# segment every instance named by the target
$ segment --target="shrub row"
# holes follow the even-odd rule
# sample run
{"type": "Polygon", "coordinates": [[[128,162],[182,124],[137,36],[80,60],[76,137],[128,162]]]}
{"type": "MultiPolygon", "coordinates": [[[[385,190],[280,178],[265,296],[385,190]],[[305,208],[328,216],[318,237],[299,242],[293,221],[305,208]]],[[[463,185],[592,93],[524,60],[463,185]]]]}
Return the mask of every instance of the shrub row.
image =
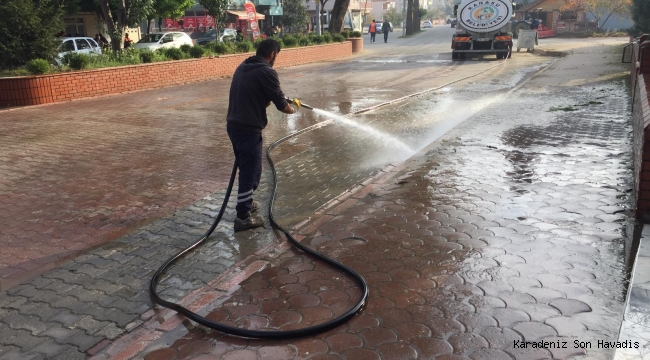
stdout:
{"type": "MultiPolygon", "coordinates": [[[[194,58],[200,58],[207,55],[217,55],[253,52],[263,40],[259,38],[255,43],[247,40],[236,42],[210,42],[206,46],[196,45],[183,45],[179,48],[165,48],[154,51],[129,48],[116,52],[108,51],[100,55],[90,55],[78,53],[70,53],[65,55],[61,61],[63,68],[68,67],[74,70],[78,70],[147,63],[194,58]]],[[[283,48],[324,44],[335,42],[344,42],[346,37],[355,35],[345,31],[340,34],[333,35],[327,32],[323,35],[309,34],[287,35],[281,38],[276,38],[283,48]]],[[[26,64],[25,69],[31,74],[44,74],[51,71],[53,67],[44,59],[35,59],[26,64]]]]}

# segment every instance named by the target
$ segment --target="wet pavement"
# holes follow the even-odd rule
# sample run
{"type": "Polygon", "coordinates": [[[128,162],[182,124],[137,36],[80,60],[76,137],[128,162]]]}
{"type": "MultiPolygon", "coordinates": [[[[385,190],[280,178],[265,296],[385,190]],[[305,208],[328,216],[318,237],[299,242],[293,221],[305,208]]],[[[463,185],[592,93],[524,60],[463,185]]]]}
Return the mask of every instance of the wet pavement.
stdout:
{"type": "MultiPolygon", "coordinates": [[[[320,228],[307,242],[358,271],[368,280],[371,295],[367,309],[346,325],[319,336],[302,340],[270,341],[236,339],[185,322],[151,343],[135,357],[149,359],[211,358],[238,359],[272,358],[393,359],[435,358],[446,359],[529,359],[566,358],[586,354],[588,359],[611,359],[615,349],[598,348],[598,341],[616,341],[623,311],[627,276],[623,247],[631,238],[631,219],[624,214],[630,204],[630,121],[627,91],[623,82],[594,85],[540,94],[532,83],[495,101],[444,136],[391,181],[375,188],[370,194],[320,228]],[[520,349],[520,341],[567,341],[567,349],[520,349]],[[598,103],[573,112],[549,111],[567,101],[583,105],[598,98],[598,103]],[[504,117],[527,108],[537,116],[504,117]],[[575,340],[590,348],[575,348],[575,340]]],[[[290,250],[241,283],[232,294],[216,302],[206,317],[231,325],[259,329],[295,329],[328,320],[346,311],[360,296],[358,287],[341,273],[290,250]]],[[[472,91],[451,92],[457,101],[476,98],[472,91]]],[[[432,102],[427,97],[414,101],[414,108],[432,102]]]]}
{"type": "MultiPolygon", "coordinates": [[[[321,219],[325,225],[305,241],[360,271],[371,285],[371,299],[365,312],[345,326],[323,335],[298,341],[269,342],[229,338],[190,324],[166,311],[150,311],[146,282],[163,259],[201,235],[217,209],[230,168],[229,145],[210,114],[223,103],[228,81],[204,83],[140,93],[129,116],[100,111],[87,114],[82,110],[111,104],[107,98],[9,112],[14,127],[37,118],[11,156],[35,157],[19,150],[31,135],[48,134],[68,122],[68,131],[99,118],[96,128],[53,136],[61,145],[78,138],[81,147],[53,146],[72,159],[67,161],[90,170],[79,182],[79,194],[91,189],[115,199],[116,207],[105,206],[104,221],[121,229],[84,238],[86,250],[127,231],[129,233],[0,295],[0,358],[80,358],[99,352],[98,358],[129,354],[137,358],[260,358],[427,358],[443,354],[484,358],[548,358],[549,352],[512,348],[512,340],[564,337],[581,340],[616,339],[625,293],[626,266],[621,245],[631,239],[627,217],[630,153],[629,115],[625,85],[615,81],[579,87],[538,87],[548,70],[516,90],[512,88],[551,63],[551,59],[524,54],[505,65],[471,80],[354,119],[396,136],[421,153],[391,181],[373,187],[361,201],[335,217],[330,207],[342,193],[414,155],[397,151],[359,131],[333,124],[278,147],[279,190],[275,216],[288,226],[321,219]],[[138,197],[135,209],[160,203],[158,212],[125,212],[131,216],[116,216],[124,198],[150,191],[150,196],[138,197]],[[80,148],[107,148],[108,163],[98,155],[83,157],[80,148]],[[60,111],[59,120],[50,124],[36,112],[54,117],[60,111]],[[575,104],[577,112],[548,111],[575,104]],[[76,106],[82,108],[72,119],[64,120],[76,106]],[[101,187],[91,183],[107,175],[101,187]],[[451,129],[439,142],[431,143],[451,129]]],[[[266,229],[233,235],[230,211],[214,240],[173,268],[160,284],[164,298],[190,303],[214,320],[259,329],[288,329],[320,322],[347,309],[360,293],[348,278],[287,249],[266,229]]],[[[279,72],[287,92],[311,88],[309,104],[340,114],[445,83],[494,66],[493,62],[452,63],[446,54],[427,55],[396,45],[383,56],[358,57],[349,62],[304,66],[279,72]]],[[[320,120],[308,111],[289,118],[273,112],[266,142],[320,120]]],[[[53,183],[33,189],[57,189],[73,172],[69,166],[59,170],[58,161],[46,161],[53,183]]],[[[72,232],[98,226],[78,214],[54,226],[72,232]]],[[[38,204],[53,209],[78,209],[72,195],[63,202],[38,204]]],[[[608,358],[610,350],[589,349],[589,358],[608,358]]],[[[562,359],[581,351],[570,349],[552,355],[562,359]]],[[[616,66],[602,63],[601,72],[616,73],[616,66]]],[[[29,211],[16,205],[14,222],[29,211]]],[[[34,222],[52,215],[31,214],[34,222]]],[[[550,67],[559,70],[571,57],[550,67]]],[[[431,37],[431,44],[442,43],[443,37],[431,37]]],[[[8,259],[7,269],[19,268],[8,259]]],[[[126,103],[133,95],[118,98],[126,103]]]]}

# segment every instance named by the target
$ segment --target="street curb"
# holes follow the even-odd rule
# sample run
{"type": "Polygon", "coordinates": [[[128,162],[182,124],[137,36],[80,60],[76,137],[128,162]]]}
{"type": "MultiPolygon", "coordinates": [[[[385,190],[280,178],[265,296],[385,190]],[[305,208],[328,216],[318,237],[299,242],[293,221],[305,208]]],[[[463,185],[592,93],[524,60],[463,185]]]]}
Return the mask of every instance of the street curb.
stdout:
{"type": "Polygon", "coordinates": [[[549,50],[544,50],[537,48],[533,49],[533,53],[541,56],[558,57],[564,57],[568,55],[570,53],[566,52],[549,50]]]}

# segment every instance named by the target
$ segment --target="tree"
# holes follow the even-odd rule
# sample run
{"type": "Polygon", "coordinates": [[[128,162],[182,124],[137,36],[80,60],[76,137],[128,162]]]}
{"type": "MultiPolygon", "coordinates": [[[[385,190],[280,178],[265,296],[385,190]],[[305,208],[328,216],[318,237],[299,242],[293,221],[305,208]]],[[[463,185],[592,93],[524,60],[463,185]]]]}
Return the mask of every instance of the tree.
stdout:
{"type": "Polygon", "coordinates": [[[282,25],[289,28],[291,32],[296,30],[294,29],[302,29],[308,24],[309,20],[309,16],[306,9],[302,4],[302,0],[283,0],[283,6],[282,25]]]}
{"type": "Polygon", "coordinates": [[[650,32],[650,0],[633,0],[632,13],[632,18],[635,23],[635,27],[638,31],[642,33],[646,33],[650,32]]]}
{"type": "Polygon", "coordinates": [[[419,14],[418,14],[420,19],[425,18],[427,18],[427,16],[429,13],[427,9],[423,8],[419,8],[419,14]]]}
{"type": "Polygon", "coordinates": [[[329,31],[332,33],[340,33],[343,28],[345,16],[349,6],[350,0],[335,0],[332,11],[331,12],[331,16],[329,26],[329,31]]]}
{"type": "Polygon", "coordinates": [[[388,20],[390,23],[395,24],[397,25],[401,23],[403,19],[403,16],[401,12],[397,12],[396,8],[392,8],[390,9],[384,13],[384,19],[388,20]]]}
{"type": "Polygon", "coordinates": [[[618,15],[629,14],[632,4],[632,0],[568,0],[566,4],[561,8],[564,10],[571,10],[582,9],[590,13],[596,20],[597,26],[600,31],[611,15],[618,14],[618,15]]]}
{"type": "Polygon", "coordinates": [[[0,26],[0,68],[10,68],[23,65],[31,60],[39,58],[52,61],[62,43],[55,36],[64,29],[62,22],[63,9],[53,1],[47,0],[36,1],[32,0],[1,0],[0,5],[0,14],[4,14],[0,26]]]}
{"type": "Polygon", "coordinates": [[[419,0],[407,0],[407,6],[405,23],[406,29],[406,35],[411,35],[415,33],[419,29],[419,0]],[[416,21],[418,22],[416,27],[416,21]]]}
{"type": "Polygon", "coordinates": [[[221,24],[225,24],[227,21],[227,15],[226,11],[229,7],[229,0],[198,0],[199,4],[205,8],[208,14],[214,18],[217,27],[221,24]]]}
{"type": "Polygon", "coordinates": [[[133,27],[138,26],[140,22],[147,18],[147,15],[153,12],[153,0],[98,0],[102,11],[102,16],[108,28],[109,35],[111,38],[111,43],[113,50],[117,51],[123,48],[124,35],[127,27],[133,27]]]}
{"type": "Polygon", "coordinates": [[[434,20],[442,18],[444,14],[443,15],[443,11],[439,8],[433,8],[428,10],[426,16],[427,16],[429,20],[434,20]]]}
{"type": "Polygon", "coordinates": [[[152,20],[157,17],[158,19],[158,23],[159,31],[162,31],[162,19],[168,18],[177,19],[183,16],[186,9],[190,8],[195,4],[195,0],[154,0],[153,5],[153,10],[147,17],[148,22],[147,27],[147,33],[150,33],[150,25],[152,20]]]}
{"type": "MultiPolygon", "coordinates": [[[[323,32],[324,28],[324,24],[322,20],[323,16],[322,15],[326,12],[324,11],[325,5],[329,0],[314,0],[317,1],[320,3],[320,8],[321,14],[318,15],[320,20],[321,33],[323,32]]],[[[309,0],[306,1],[309,2],[309,0]]]]}

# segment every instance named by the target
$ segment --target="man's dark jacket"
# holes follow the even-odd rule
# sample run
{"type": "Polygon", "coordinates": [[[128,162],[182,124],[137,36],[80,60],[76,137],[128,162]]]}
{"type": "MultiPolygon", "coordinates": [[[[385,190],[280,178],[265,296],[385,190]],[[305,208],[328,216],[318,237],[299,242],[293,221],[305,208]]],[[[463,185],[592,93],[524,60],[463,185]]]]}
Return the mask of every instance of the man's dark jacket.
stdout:
{"type": "Polygon", "coordinates": [[[280,83],[276,72],[267,61],[260,57],[254,56],[245,60],[236,70],[231,83],[229,105],[227,117],[227,124],[228,128],[261,133],[267,124],[266,107],[269,102],[273,102],[278,110],[283,110],[288,104],[285,96],[280,87],[280,83]]]}
{"type": "Polygon", "coordinates": [[[393,30],[390,27],[390,23],[388,21],[384,21],[382,25],[382,32],[384,33],[388,33],[393,30]]]}

